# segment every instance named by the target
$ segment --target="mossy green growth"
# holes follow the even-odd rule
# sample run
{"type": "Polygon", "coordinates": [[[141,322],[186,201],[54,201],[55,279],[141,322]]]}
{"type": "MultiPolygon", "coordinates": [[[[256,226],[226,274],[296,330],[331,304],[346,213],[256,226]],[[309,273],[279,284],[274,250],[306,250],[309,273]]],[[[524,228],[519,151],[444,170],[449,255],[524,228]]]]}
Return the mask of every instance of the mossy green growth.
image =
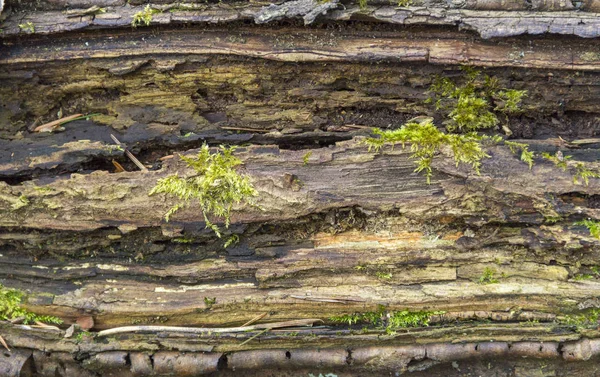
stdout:
{"type": "Polygon", "coordinates": [[[481,284],[495,284],[499,282],[499,281],[496,277],[496,271],[490,267],[486,267],[483,272],[481,276],[479,277],[478,282],[481,284]]]}
{"type": "Polygon", "coordinates": [[[589,179],[592,178],[600,178],[600,174],[591,170],[585,166],[585,164],[581,162],[578,162],[575,167],[576,168],[576,172],[574,176],[573,177],[573,183],[578,184],[579,184],[580,180],[584,182],[586,186],[589,184],[589,179]]]}
{"type": "Polygon", "coordinates": [[[486,129],[494,128],[500,123],[497,113],[501,113],[507,116],[511,114],[517,114],[522,111],[521,106],[522,99],[527,96],[527,90],[501,89],[496,78],[481,74],[481,72],[471,67],[466,66],[461,68],[465,73],[464,82],[460,85],[445,77],[436,77],[429,89],[430,97],[427,102],[435,104],[435,109],[447,112],[446,128],[450,131],[471,132],[486,129]]]}
{"type": "Polygon", "coordinates": [[[173,206],[165,215],[165,220],[169,221],[170,217],[180,209],[188,205],[190,201],[195,199],[200,205],[207,228],[211,228],[217,236],[221,237],[220,228],[209,220],[208,216],[213,215],[224,219],[226,228],[229,227],[231,210],[234,204],[245,203],[253,203],[252,198],[258,195],[250,181],[249,177],[238,173],[235,168],[243,163],[232,154],[236,147],[221,146],[219,152],[211,154],[208,145],[204,144],[196,157],[180,156],[188,165],[196,171],[197,175],[187,178],[182,178],[175,174],[159,180],[154,188],[150,191],[149,195],[164,193],[177,197],[181,202],[173,206]]]}
{"type": "Polygon", "coordinates": [[[517,154],[520,150],[521,154],[520,159],[528,164],[530,169],[531,169],[534,163],[534,153],[528,150],[529,145],[527,144],[509,141],[504,141],[504,145],[508,146],[512,153],[517,154]]]}
{"type": "Polygon", "coordinates": [[[563,155],[561,151],[557,151],[554,155],[552,155],[546,152],[541,153],[541,157],[552,162],[556,166],[560,168],[564,171],[566,171],[568,166],[567,161],[573,157],[569,155],[563,155]]]}
{"type": "Polygon", "coordinates": [[[359,4],[359,8],[362,10],[365,10],[367,7],[367,0],[358,0],[359,4]]]}
{"type": "Polygon", "coordinates": [[[392,333],[396,330],[404,328],[425,327],[429,326],[432,317],[436,315],[444,315],[445,311],[410,311],[406,310],[396,311],[387,311],[384,306],[379,306],[377,311],[361,313],[356,313],[330,317],[329,320],[336,323],[351,325],[358,324],[368,324],[380,329],[384,329],[388,333],[392,333]]]}
{"type": "Polygon", "coordinates": [[[574,225],[582,225],[586,227],[588,229],[591,236],[597,239],[600,239],[600,222],[594,220],[588,219],[574,223],[576,224],[574,225]]]}
{"type": "Polygon", "coordinates": [[[30,202],[26,196],[22,195],[18,197],[11,205],[12,210],[17,210],[24,207],[28,206],[30,203],[30,202]]]}
{"type": "Polygon", "coordinates": [[[40,322],[57,324],[61,324],[63,322],[59,317],[38,315],[28,311],[21,307],[21,302],[24,296],[22,292],[15,289],[6,288],[0,284],[0,320],[11,320],[16,318],[23,317],[26,324],[31,323],[40,322]]]}
{"type": "Polygon", "coordinates": [[[152,20],[154,14],[161,12],[153,8],[149,5],[145,5],[147,6],[141,11],[134,14],[131,24],[134,28],[142,25],[149,26],[152,20]]]}
{"type": "Polygon", "coordinates": [[[600,309],[591,309],[583,313],[579,314],[566,315],[563,319],[559,320],[559,323],[570,326],[574,326],[578,330],[590,328],[597,328],[599,325],[600,313],[600,309]]]}
{"type": "Polygon", "coordinates": [[[31,22],[26,22],[26,23],[18,25],[21,31],[24,31],[30,33],[30,34],[35,32],[35,25],[31,22]]]}
{"type": "Polygon", "coordinates": [[[461,163],[470,164],[478,175],[482,159],[489,157],[482,148],[480,141],[482,137],[474,133],[462,134],[447,134],[439,131],[430,121],[423,123],[408,123],[396,130],[385,131],[378,129],[374,129],[374,134],[378,135],[378,138],[371,138],[365,139],[370,151],[372,148],[376,151],[380,150],[385,144],[390,144],[394,145],[399,143],[404,147],[406,143],[411,143],[411,158],[417,159],[415,172],[424,172],[429,184],[432,174],[431,163],[434,157],[443,146],[449,146],[453,153],[457,167],[461,163]]]}

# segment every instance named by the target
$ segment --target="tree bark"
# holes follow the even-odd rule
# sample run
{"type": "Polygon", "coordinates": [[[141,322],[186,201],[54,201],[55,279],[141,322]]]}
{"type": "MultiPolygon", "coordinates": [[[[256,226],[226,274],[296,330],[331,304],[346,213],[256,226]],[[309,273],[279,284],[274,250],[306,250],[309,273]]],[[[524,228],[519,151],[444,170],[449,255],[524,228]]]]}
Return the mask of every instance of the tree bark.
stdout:
{"type": "Polygon", "coordinates": [[[58,316],[66,322],[59,330],[0,322],[0,334],[11,350],[0,354],[0,374],[10,376],[264,375],[266,370],[281,375],[374,375],[403,372],[413,376],[506,375],[593,375],[600,350],[600,335],[595,326],[575,326],[572,319],[599,307],[599,241],[578,221],[600,218],[600,180],[575,180],[580,162],[597,173],[600,117],[599,3],[465,1],[442,4],[426,1],[403,7],[375,1],[362,8],[358,4],[301,0],[272,4],[232,2],[179,4],[157,1],[149,27],[131,28],[132,18],[147,5],[117,0],[68,1],[6,3],[0,20],[0,283],[28,294],[23,306],[36,314],[58,316]],[[370,151],[364,142],[373,127],[394,128],[421,114],[441,125],[445,117],[425,102],[434,77],[462,78],[461,65],[474,66],[498,80],[498,87],[525,90],[524,113],[502,120],[516,142],[526,143],[537,156],[531,169],[505,146],[489,144],[479,173],[454,162],[451,151],[443,148],[434,160],[431,184],[416,170],[409,146],[370,151]],[[184,178],[195,174],[178,155],[194,156],[203,143],[238,145],[235,153],[259,194],[255,206],[237,206],[222,239],[207,228],[198,205],[193,202],[166,222],[163,215],[178,201],[163,195],[148,195],[158,180],[175,173],[184,178]],[[432,312],[428,326],[390,331],[364,324],[339,324],[333,317],[379,311],[432,312]],[[99,114],[56,127],[52,133],[33,132],[36,127],[73,114],[99,114]],[[571,156],[564,171],[539,155],[558,151],[571,156]],[[151,171],[141,172],[113,142],[114,135],[151,171]],[[94,326],[89,333],[67,328],[83,318],[94,326]],[[232,234],[240,239],[235,246],[223,247],[232,234]],[[115,161],[127,171],[115,173],[115,161]]]}

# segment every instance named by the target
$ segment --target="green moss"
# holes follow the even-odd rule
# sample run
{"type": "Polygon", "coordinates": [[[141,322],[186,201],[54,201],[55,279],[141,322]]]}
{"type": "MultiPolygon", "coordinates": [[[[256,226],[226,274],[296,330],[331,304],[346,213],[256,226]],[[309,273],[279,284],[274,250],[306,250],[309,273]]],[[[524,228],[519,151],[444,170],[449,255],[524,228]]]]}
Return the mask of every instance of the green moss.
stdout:
{"type": "Polygon", "coordinates": [[[32,323],[39,322],[59,324],[63,322],[60,318],[52,316],[44,316],[35,314],[26,310],[20,306],[24,295],[23,293],[17,290],[4,287],[5,286],[0,285],[0,320],[9,320],[21,317],[24,317],[24,323],[32,323]]]}
{"type": "Polygon", "coordinates": [[[238,242],[239,244],[239,236],[235,234],[229,237],[224,244],[224,248],[227,248],[231,246],[235,246],[238,242]]]}
{"type": "Polygon", "coordinates": [[[479,277],[478,282],[481,284],[495,284],[499,282],[499,280],[495,277],[496,273],[496,271],[490,267],[486,267],[483,272],[481,276],[479,277]]]}
{"type": "Polygon", "coordinates": [[[408,7],[414,5],[414,4],[413,0],[399,0],[397,4],[398,7],[408,7]]]}
{"type": "Polygon", "coordinates": [[[180,209],[188,205],[190,201],[195,199],[199,204],[202,211],[207,228],[209,227],[221,238],[220,228],[209,220],[208,216],[213,215],[224,219],[226,228],[229,228],[230,216],[233,204],[244,203],[252,203],[252,197],[259,195],[250,182],[249,177],[239,174],[235,168],[243,163],[233,155],[234,147],[227,147],[221,146],[217,153],[211,154],[208,146],[204,143],[197,157],[180,157],[197,173],[194,177],[184,178],[174,175],[159,180],[154,188],[150,191],[149,195],[164,193],[177,197],[181,202],[173,206],[165,215],[165,220],[169,221],[170,217],[180,209]]]}
{"type": "Polygon", "coordinates": [[[436,77],[429,89],[430,97],[427,102],[434,102],[436,110],[442,110],[447,113],[446,128],[450,131],[471,132],[486,129],[495,128],[499,123],[498,117],[492,110],[508,115],[517,113],[521,111],[521,101],[527,95],[526,91],[510,89],[500,89],[496,78],[485,75],[471,67],[462,67],[464,74],[464,82],[460,85],[445,77],[436,77]]]}
{"type": "Polygon", "coordinates": [[[508,146],[512,153],[517,154],[520,150],[521,154],[520,159],[524,162],[528,163],[530,170],[534,163],[533,159],[534,157],[534,153],[528,150],[529,146],[528,144],[508,141],[504,141],[504,145],[508,146]]]}
{"type": "Polygon", "coordinates": [[[594,279],[594,276],[589,274],[578,274],[574,276],[573,279],[577,281],[581,281],[590,280],[594,279]]]}
{"type": "Polygon", "coordinates": [[[14,210],[17,210],[24,207],[28,206],[30,203],[30,202],[26,196],[22,195],[21,195],[11,204],[11,208],[14,210]]]}
{"type": "Polygon", "coordinates": [[[377,271],[375,275],[380,279],[387,280],[391,279],[393,275],[392,274],[392,273],[387,272],[377,271]]]}
{"type": "Polygon", "coordinates": [[[587,219],[575,223],[575,225],[582,225],[586,227],[588,229],[591,236],[597,239],[600,239],[600,222],[589,219],[587,219]]]}
{"type": "Polygon", "coordinates": [[[209,309],[216,303],[216,297],[211,298],[209,297],[204,297],[204,302],[208,310],[209,309]]]}
{"type": "Polygon", "coordinates": [[[141,11],[136,13],[133,18],[131,24],[134,28],[142,25],[149,26],[152,20],[154,14],[161,12],[153,8],[149,5],[145,5],[147,6],[141,11]]]}
{"type": "Polygon", "coordinates": [[[18,25],[21,31],[27,32],[30,33],[34,33],[35,31],[35,25],[31,22],[26,22],[26,23],[18,25]]]}
{"type": "Polygon", "coordinates": [[[589,184],[589,179],[592,178],[600,178],[600,174],[591,170],[585,166],[585,164],[581,162],[578,162],[575,167],[576,168],[576,172],[574,176],[573,177],[573,183],[578,184],[579,184],[580,180],[584,182],[586,186],[589,184]]]}
{"type": "Polygon", "coordinates": [[[565,315],[561,320],[560,318],[559,323],[569,326],[574,326],[579,330],[589,328],[598,328],[598,321],[600,318],[600,309],[591,309],[587,311],[580,314],[565,315]]]}
{"type": "Polygon", "coordinates": [[[384,330],[388,333],[392,333],[396,330],[404,328],[423,327],[428,327],[433,315],[441,315],[445,313],[444,311],[410,311],[406,310],[396,311],[387,311],[384,306],[379,306],[378,311],[359,313],[347,314],[339,316],[335,316],[328,318],[331,322],[350,325],[359,324],[367,324],[384,330]]]}
{"type": "Polygon", "coordinates": [[[439,151],[442,146],[449,146],[453,153],[455,161],[457,166],[461,163],[469,164],[479,175],[479,169],[481,165],[481,160],[489,156],[484,152],[480,143],[481,137],[473,133],[463,135],[455,134],[447,134],[440,131],[429,121],[422,124],[416,123],[407,123],[399,129],[390,131],[383,131],[375,128],[374,133],[380,137],[376,138],[371,138],[365,139],[370,151],[372,149],[379,151],[385,144],[389,143],[393,145],[400,143],[404,147],[406,143],[411,143],[411,158],[416,159],[417,168],[414,170],[417,172],[425,172],[428,184],[432,175],[431,163],[434,157],[439,151]]]}
{"type": "Polygon", "coordinates": [[[564,171],[566,171],[567,167],[567,161],[573,157],[569,155],[564,156],[561,151],[557,151],[554,156],[546,152],[541,153],[541,157],[550,161],[556,166],[560,168],[564,171]]]}
{"type": "Polygon", "coordinates": [[[312,154],[312,151],[310,151],[305,154],[304,153],[303,160],[303,165],[307,165],[312,154]]]}
{"type": "Polygon", "coordinates": [[[359,6],[361,10],[365,10],[367,7],[367,0],[359,0],[359,6]]]}

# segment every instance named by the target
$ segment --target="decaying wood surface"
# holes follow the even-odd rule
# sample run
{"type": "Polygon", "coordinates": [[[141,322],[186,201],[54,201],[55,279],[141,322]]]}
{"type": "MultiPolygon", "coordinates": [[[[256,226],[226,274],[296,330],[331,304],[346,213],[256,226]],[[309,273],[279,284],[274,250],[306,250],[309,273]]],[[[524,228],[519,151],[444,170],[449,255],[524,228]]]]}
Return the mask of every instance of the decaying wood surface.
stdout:
{"type": "Polygon", "coordinates": [[[181,3],[156,2],[150,26],[131,27],[132,17],[147,6],[138,0],[63,0],[50,2],[6,2],[0,20],[0,283],[27,293],[26,308],[38,314],[60,316],[66,323],[60,330],[0,322],[0,334],[12,350],[0,353],[0,376],[278,375],[385,375],[404,372],[412,376],[595,375],[600,354],[600,334],[596,328],[578,329],[564,319],[600,307],[597,271],[600,243],[578,220],[600,218],[600,179],[574,183],[577,161],[598,172],[600,117],[600,6],[598,1],[492,1],[412,2],[407,8],[373,0],[365,7],[337,1],[181,3]],[[386,148],[375,154],[363,142],[372,127],[393,128],[418,115],[430,115],[440,125],[444,118],[424,102],[435,76],[461,79],[460,64],[478,66],[505,88],[527,90],[523,114],[505,119],[514,141],[530,144],[530,150],[574,156],[566,172],[538,157],[532,169],[502,145],[488,145],[480,176],[466,166],[457,166],[446,149],[434,161],[431,185],[417,172],[409,150],[386,148]],[[194,174],[177,155],[194,155],[203,143],[238,145],[235,153],[259,193],[256,206],[235,207],[231,225],[220,240],[206,227],[198,206],[193,203],[166,222],[162,216],[177,201],[161,195],[148,195],[159,178],[194,174]],[[380,329],[333,323],[331,317],[379,310],[432,311],[430,326],[386,332],[380,329]],[[34,129],[74,114],[96,114],[89,119],[70,122],[47,134],[34,129]],[[114,135],[149,171],[141,171],[110,136],[114,135]],[[99,331],[131,326],[134,332],[93,336],[99,331]],[[90,334],[68,326],[84,318],[91,327],[90,334]],[[481,276],[491,269],[499,282],[482,285],[481,276]],[[230,235],[238,235],[239,244],[223,247],[230,235]],[[168,331],[173,325],[197,330],[168,331]],[[277,328],[282,321],[295,327],[277,328]]]}

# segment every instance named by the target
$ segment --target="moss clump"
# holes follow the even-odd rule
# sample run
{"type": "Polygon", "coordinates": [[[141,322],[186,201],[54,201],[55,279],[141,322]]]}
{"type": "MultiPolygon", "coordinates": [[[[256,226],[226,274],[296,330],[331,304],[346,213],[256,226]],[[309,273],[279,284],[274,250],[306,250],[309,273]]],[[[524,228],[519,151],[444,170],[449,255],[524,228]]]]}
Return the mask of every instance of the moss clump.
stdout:
{"type": "Polygon", "coordinates": [[[26,310],[20,306],[24,295],[23,293],[17,290],[4,287],[0,283],[0,320],[10,320],[21,317],[26,324],[30,323],[41,322],[47,323],[60,324],[63,322],[60,318],[52,316],[44,316],[35,314],[26,310]]]}
{"type": "Polygon", "coordinates": [[[387,311],[384,306],[380,306],[377,311],[361,313],[356,313],[330,317],[329,320],[335,323],[351,325],[358,324],[368,324],[378,328],[383,329],[388,333],[392,333],[397,330],[404,328],[425,327],[429,326],[431,319],[434,315],[444,315],[445,311],[420,311],[412,312],[407,310],[395,311],[387,311]]]}
{"type": "Polygon", "coordinates": [[[35,32],[35,25],[31,22],[26,22],[26,23],[18,25],[21,31],[27,32],[31,34],[35,32]]]}
{"type": "Polygon", "coordinates": [[[496,273],[496,272],[493,268],[486,267],[481,275],[478,280],[478,283],[483,284],[495,284],[499,282],[499,280],[495,277],[496,273]]]}
{"type": "Polygon", "coordinates": [[[591,236],[597,239],[600,239],[600,222],[589,219],[587,219],[575,223],[575,225],[582,225],[586,227],[588,229],[591,236]]]}
{"type": "Polygon", "coordinates": [[[568,168],[567,161],[573,157],[569,155],[563,155],[561,151],[557,151],[554,156],[546,152],[544,152],[540,155],[544,158],[552,162],[556,166],[560,168],[564,171],[568,168]]]}
{"type": "Polygon", "coordinates": [[[188,205],[191,200],[195,199],[199,204],[202,211],[207,228],[209,227],[221,238],[220,228],[209,220],[208,215],[213,215],[224,219],[226,228],[229,228],[230,216],[233,204],[243,203],[252,203],[252,198],[258,195],[247,176],[239,174],[235,168],[243,163],[232,154],[236,147],[227,147],[221,146],[217,153],[211,154],[208,145],[204,144],[196,157],[181,156],[188,166],[194,169],[197,175],[187,178],[181,178],[175,174],[159,180],[154,188],[150,191],[149,195],[164,193],[177,197],[181,202],[173,206],[165,215],[165,220],[169,221],[170,217],[180,209],[188,205]]]}
{"type": "Polygon", "coordinates": [[[154,14],[161,12],[153,8],[149,5],[145,5],[147,6],[141,11],[134,14],[131,24],[134,28],[142,25],[149,26],[152,20],[154,14]]]}
{"type": "Polygon", "coordinates": [[[507,120],[508,114],[518,114],[521,110],[521,101],[527,95],[526,91],[510,89],[501,89],[496,78],[481,74],[481,72],[470,67],[461,67],[465,74],[465,82],[460,86],[448,78],[440,77],[435,78],[429,90],[430,98],[426,101],[435,103],[435,109],[445,111],[448,118],[445,122],[446,128],[450,131],[471,132],[486,129],[494,128],[499,124],[498,113],[504,114],[507,120]]]}
{"type": "Polygon", "coordinates": [[[576,171],[576,172],[574,176],[573,177],[573,183],[578,184],[579,184],[580,180],[584,182],[586,186],[589,184],[589,179],[592,178],[600,178],[600,174],[591,170],[585,166],[585,164],[581,162],[579,162],[575,165],[576,171]]]}
{"type": "Polygon", "coordinates": [[[490,157],[483,150],[480,142],[482,137],[474,133],[462,134],[447,134],[440,131],[429,121],[422,124],[416,123],[407,123],[399,129],[390,131],[383,131],[375,128],[374,133],[380,137],[376,138],[368,138],[366,142],[370,149],[378,151],[387,143],[394,145],[400,143],[404,147],[406,143],[411,143],[411,158],[417,159],[415,172],[425,172],[429,184],[432,174],[431,163],[434,157],[443,146],[449,146],[453,153],[455,161],[457,166],[461,163],[469,164],[479,175],[479,169],[483,158],[490,157]]]}
{"type": "Polygon", "coordinates": [[[579,330],[589,328],[597,328],[599,324],[600,316],[600,309],[591,309],[581,314],[566,315],[562,319],[558,321],[562,324],[569,326],[574,326],[579,330]]]}
{"type": "Polygon", "coordinates": [[[504,145],[508,146],[512,153],[516,155],[519,151],[521,152],[520,159],[524,162],[528,163],[530,170],[532,167],[534,162],[533,157],[534,159],[534,153],[528,150],[529,146],[528,144],[508,141],[504,141],[504,145]]]}

